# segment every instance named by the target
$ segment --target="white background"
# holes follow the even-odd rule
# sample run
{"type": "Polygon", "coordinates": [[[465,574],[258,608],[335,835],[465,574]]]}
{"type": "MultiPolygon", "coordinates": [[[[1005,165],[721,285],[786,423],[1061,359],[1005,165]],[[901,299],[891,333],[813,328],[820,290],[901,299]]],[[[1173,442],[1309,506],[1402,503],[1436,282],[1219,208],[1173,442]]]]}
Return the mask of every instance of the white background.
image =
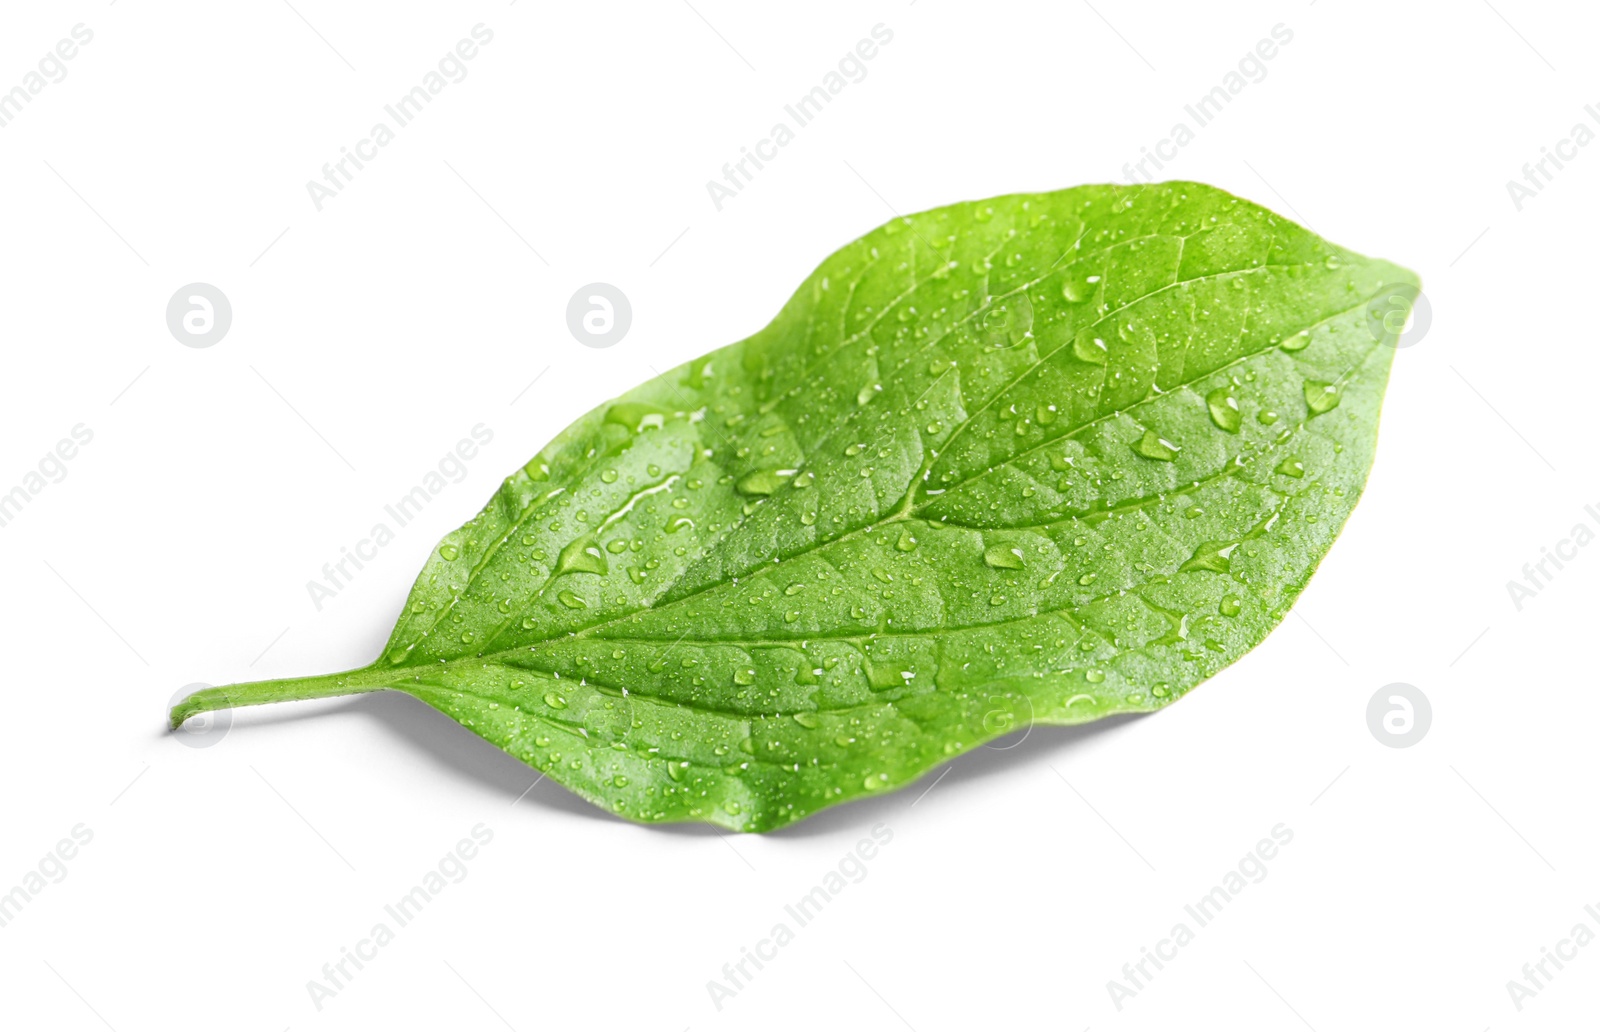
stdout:
{"type": "Polygon", "coordinates": [[[1600,19],[1572,4],[1244,3],[957,3],[350,4],[8,4],[0,37],[0,89],[14,86],[78,22],[95,38],[0,134],[0,491],[10,490],[79,422],[94,438],[0,535],[5,686],[0,891],[16,883],[78,823],[94,838],[0,933],[0,1024],[17,1029],[699,1028],[1572,1029],[1600,1003],[1600,944],[1586,947],[1517,1011],[1505,985],[1600,903],[1594,807],[1594,603],[1600,548],[1587,548],[1519,611],[1505,585],[1597,509],[1593,248],[1600,147],[1588,146],[1518,211],[1505,186],[1600,103],[1590,48],[1600,19]],[[1166,712],[1088,730],[1034,729],[889,797],[843,806],[768,837],[628,825],[543,782],[525,767],[419,703],[388,695],[243,712],[214,748],[190,749],[162,731],[166,704],[182,686],[348,669],[373,659],[427,550],[571,419],[638,380],[758,329],[821,257],[893,215],[970,198],[1114,180],[1280,22],[1294,38],[1162,175],[1214,183],[1300,220],[1334,241],[1421,271],[1434,318],[1422,342],[1397,354],[1368,493],[1292,614],[1258,649],[1166,712]],[[495,434],[469,471],[319,612],[305,588],[478,422],[495,434]],[[454,884],[319,1011],[306,987],[478,822],[495,836],[454,884]],[[720,213],[704,187],[881,22],[894,41],[720,213]],[[319,212],[305,189],[480,21],[495,36],[454,83],[319,212]],[[849,888],[718,1012],[706,988],[879,822],[894,836],[849,888]],[[1295,836],[1248,889],[1119,1011],[1106,988],[1278,823],[1295,836]],[[632,299],[633,329],[609,350],[581,348],[565,328],[568,297],[592,280],[617,284],[632,299]],[[195,280],[217,285],[233,302],[232,329],[211,349],[181,347],[163,319],[169,296],[195,280]],[[1387,748],[1367,729],[1367,700],[1389,682],[1414,683],[1433,703],[1433,727],[1413,748],[1387,748]]]}

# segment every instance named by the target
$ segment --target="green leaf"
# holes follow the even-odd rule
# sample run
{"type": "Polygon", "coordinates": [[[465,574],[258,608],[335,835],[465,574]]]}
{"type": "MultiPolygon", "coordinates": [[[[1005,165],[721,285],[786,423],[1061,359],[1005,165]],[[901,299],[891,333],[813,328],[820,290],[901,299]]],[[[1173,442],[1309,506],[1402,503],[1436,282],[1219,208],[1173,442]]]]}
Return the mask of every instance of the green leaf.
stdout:
{"type": "Polygon", "coordinates": [[[1368,301],[1417,294],[1412,272],[1349,252],[1262,208],[1198,183],[1148,187],[1093,186],[955,205],[887,223],[826,259],[764,330],[650,381],[581,418],[503,484],[484,510],[430,555],[380,660],[353,673],[205,689],[173,708],[172,723],[209,709],[393,688],[421,699],[596,804],[636,821],[703,820],[745,832],[775,829],[835,803],[905,785],[952,757],[1027,724],[1073,724],[1166,706],[1256,645],[1286,612],[1355,505],[1371,462],[1394,336],[1366,313],[1368,301]]]}

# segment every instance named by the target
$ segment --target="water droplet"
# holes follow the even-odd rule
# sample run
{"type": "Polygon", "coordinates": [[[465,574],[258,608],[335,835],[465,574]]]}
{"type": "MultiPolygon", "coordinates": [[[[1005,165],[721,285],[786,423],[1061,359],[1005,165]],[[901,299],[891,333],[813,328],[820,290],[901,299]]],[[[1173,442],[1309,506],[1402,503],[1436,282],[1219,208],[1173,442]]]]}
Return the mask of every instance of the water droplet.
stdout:
{"type": "Polygon", "coordinates": [[[1291,457],[1285,459],[1275,468],[1275,472],[1297,479],[1303,478],[1305,474],[1303,463],[1299,460],[1291,457]]]}
{"type": "Polygon", "coordinates": [[[1227,387],[1216,389],[1208,393],[1205,400],[1212,421],[1219,428],[1230,433],[1238,433],[1241,423],[1241,415],[1237,400],[1227,387]]]}
{"type": "Polygon", "coordinates": [[[454,561],[459,555],[459,549],[456,545],[447,543],[441,545],[438,550],[441,557],[447,561],[454,561]]]}
{"type": "Polygon", "coordinates": [[[606,557],[591,534],[574,540],[564,547],[558,557],[555,576],[571,572],[582,572],[603,575],[609,571],[606,557]]]}
{"type": "Polygon", "coordinates": [[[1189,560],[1180,567],[1180,571],[1205,570],[1222,573],[1230,573],[1232,553],[1237,549],[1239,542],[1207,542],[1200,545],[1189,560]]]}
{"type": "Polygon", "coordinates": [[[1237,616],[1242,611],[1242,601],[1238,595],[1228,594],[1223,597],[1219,604],[1219,613],[1224,616],[1231,617],[1237,616]]]}
{"type": "Polygon", "coordinates": [[[1075,356],[1082,361],[1093,364],[1102,365],[1107,364],[1108,354],[1107,345],[1103,339],[1095,335],[1093,329],[1085,329],[1074,338],[1073,349],[1075,356]]]}
{"type": "Polygon", "coordinates": [[[750,667],[744,667],[734,671],[733,680],[735,684],[746,686],[755,684],[756,680],[756,671],[750,667]]]}
{"type": "Polygon", "coordinates": [[[1304,395],[1310,414],[1314,416],[1328,412],[1337,406],[1341,399],[1342,389],[1334,384],[1321,381],[1307,380],[1304,384],[1304,395]]]}
{"type": "Polygon", "coordinates": [[[858,405],[863,406],[869,403],[877,393],[883,389],[880,383],[869,383],[861,388],[858,392],[856,398],[858,405]]]}
{"type": "Polygon", "coordinates": [[[601,473],[600,478],[604,483],[608,484],[615,483],[618,478],[618,474],[616,470],[612,469],[607,469],[601,473]]]}
{"type": "Polygon", "coordinates": [[[659,429],[664,425],[665,413],[661,410],[649,405],[638,403],[620,403],[609,407],[605,419],[607,423],[624,426],[632,432],[637,434],[651,428],[659,429]]]}
{"type": "Polygon", "coordinates": [[[898,551],[905,552],[910,552],[915,550],[918,546],[918,540],[910,530],[902,530],[897,541],[895,546],[898,551]]]}
{"type": "Polygon", "coordinates": [[[1147,429],[1141,439],[1132,445],[1134,451],[1147,458],[1162,461],[1174,461],[1180,449],[1175,445],[1159,436],[1154,430],[1147,429]]]}
{"type": "Polygon", "coordinates": [[[821,722],[815,713],[808,711],[794,713],[793,718],[799,725],[808,729],[814,729],[818,727],[821,722]]]}
{"type": "Polygon", "coordinates": [[[1025,565],[1022,550],[1018,547],[1002,545],[993,545],[986,549],[983,557],[986,564],[991,567],[1005,569],[1021,569],[1025,565]]]}
{"type": "Polygon", "coordinates": [[[1311,343],[1311,335],[1309,330],[1302,330],[1281,341],[1280,346],[1283,350],[1293,352],[1303,350],[1311,343]]]}
{"type": "Polygon", "coordinates": [[[770,495],[783,485],[784,480],[793,475],[793,470],[768,469],[749,473],[739,479],[735,486],[740,493],[755,496],[770,495]]]}
{"type": "Polygon", "coordinates": [[[1275,411],[1263,409],[1258,411],[1257,418],[1258,422],[1264,425],[1270,425],[1274,423],[1278,420],[1279,416],[1275,411]]]}
{"type": "Polygon", "coordinates": [[[564,697],[557,693],[552,691],[545,694],[543,698],[546,704],[552,708],[559,709],[563,709],[567,707],[567,701],[564,697]]]}
{"type": "Polygon", "coordinates": [[[1102,683],[1105,679],[1105,675],[1103,671],[1096,669],[1091,669],[1085,672],[1085,680],[1090,683],[1102,683]]]}
{"type": "Polygon", "coordinates": [[[587,607],[587,603],[581,598],[569,590],[563,590],[558,595],[559,600],[567,607],[573,609],[581,609],[587,607]]]}
{"type": "Polygon", "coordinates": [[[1093,573],[1086,573],[1078,578],[1077,583],[1081,586],[1088,586],[1095,580],[1097,575],[1093,573]]]}

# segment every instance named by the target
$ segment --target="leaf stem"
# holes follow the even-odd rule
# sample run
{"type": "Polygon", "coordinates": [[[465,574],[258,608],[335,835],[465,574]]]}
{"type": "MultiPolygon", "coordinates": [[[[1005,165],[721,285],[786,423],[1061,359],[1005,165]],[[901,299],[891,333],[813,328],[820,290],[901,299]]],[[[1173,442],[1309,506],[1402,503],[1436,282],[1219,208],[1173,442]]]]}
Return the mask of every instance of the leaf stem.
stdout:
{"type": "Polygon", "coordinates": [[[187,696],[171,709],[168,728],[176,729],[188,718],[197,714],[242,706],[343,696],[383,690],[407,679],[403,672],[392,669],[380,669],[374,666],[334,674],[243,683],[202,689],[187,696]]]}

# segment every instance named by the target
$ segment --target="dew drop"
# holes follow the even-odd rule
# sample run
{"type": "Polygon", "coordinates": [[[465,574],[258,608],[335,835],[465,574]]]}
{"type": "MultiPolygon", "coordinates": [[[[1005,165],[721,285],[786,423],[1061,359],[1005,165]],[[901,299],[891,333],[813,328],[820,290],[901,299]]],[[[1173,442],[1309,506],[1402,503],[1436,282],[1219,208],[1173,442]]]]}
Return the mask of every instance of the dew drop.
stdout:
{"type": "Polygon", "coordinates": [[[983,557],[986,564],[992,568],[1009,569],[1021,569],[1024,565],[1023,551],[1018,547],[1002,545],[993,545],[986,549],[983,557]]]}
{"type": "Polygon", "coordinates": [[[604,554],[592,536],[587,535],[574,540],[564,547],[558,557],[556,567],[555,576],[571,572],[579,572],[603,575],[608,572],[608,564],[604,554]]]}
{"type": "Polygon", "coordinates": [[[1227,574],[1231,569],[1231,556],[1238,547],[1239,542],[1205,542],[1196,549],[1191,558],[1180,567],[1180,571],[1205,570],[1227,574]]]}
{"type": "Polygon", "coordinates": [[[1144,457],[1156,460],[1170,462],[1175,459],[1180,449],[1174,444],[1162,438],[1153,430],[1147,429],[1141,439],[1132,445],[1134,451],[1144,457]]]}
{"type": "Polygon", "coordinates": [[[1340,387],[1323,381],[1307,380],[1304,385],[1304,394],[1307,406],[1313,416],[1325,413],[1336,407],[1340,403],[1342,391],[1340,387]]]}
{"type": "Polygon", "coordinates": [[[1230,433],[1238,433],[1241,423],[1241,415],[1237,400],[1227,387],[1214,389],[1206,395],[1206,404],[1213,423],[1219,428],[1230,433]]]}
{"type": "Polygon", "coordinates": [[[1073,350],[1076,357],[1082,361],[1093,364],[1103,365],[1107,363],[1108,356],[1107,345],[1103,339],[1095,335],[1092,329],[1087,329],[1074,337],[1073,350]]]}
{"type": "Polygon", "coordinates": [[[1302,350],[1310,344],[1311,340],[1310,330],[1302,330],[1290,336],[1280,343],[1282,350],[1293,352],[1302,350]]]}
{"type": "Polygon", "coordinates": [[[742,494],[754,496],[764,496],[773,494],[789,476],[793,476],[794,470],[767,469],[746,474],[736,482],[736,489],[742,494]]]}

